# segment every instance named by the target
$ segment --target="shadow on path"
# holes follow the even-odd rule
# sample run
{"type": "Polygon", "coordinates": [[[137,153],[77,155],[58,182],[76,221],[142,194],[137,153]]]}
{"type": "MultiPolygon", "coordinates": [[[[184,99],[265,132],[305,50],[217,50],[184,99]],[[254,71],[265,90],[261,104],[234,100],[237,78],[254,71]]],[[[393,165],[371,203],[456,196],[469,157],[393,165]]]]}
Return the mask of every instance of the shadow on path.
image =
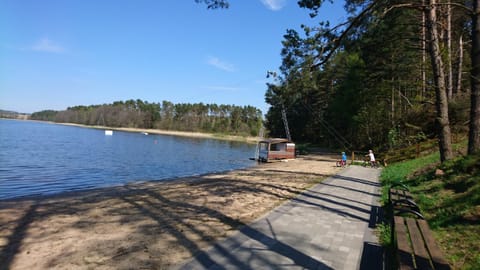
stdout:
{"type": "MultiPolygon", "coordinates": [[[[385,252],[384,248],[378,243],[371,241],[371,239],[365,239],[363,244],[363,248],[359,270],[383,270],[385,261],[384,256],[385,252]]],[[[369,224],[369,229],[376,229],[377,225],[382,223],[385,217],[382,208],[378,206],[372,206],[369,224]]]]}
{"type": "Polygon", "coordinates": [[[352,188],[348,187],[341,186],[339,185],[334,185],[330,183],[333,181],[327,181],[325,182],[319,183],[319,185],[329,186],[332,187],[340,188],[355,192],[362,193],[366,195],[372,196],[375,197],[380,197],[380,195],[376,193],[373,193],[362,190],[352,188]]]}
{"type": "MultiPolygon", "coordinates": [[[[299,198],[294,198],[292,201],[305,204],[307,205],[314,206],[327,211],[337,214],[341,216],[347,217],[359,220],[360,221],[366,222],[370,221],[366,218],[341,210],[331,207],[326,206],[318,203],[313,202],[299,198]]],[[[346,204],[337,203],[333,201],[329,200],[336,205],[340,206],[344,206],[350,208],[366,213],[369,213],[363,209],[353,206],[346,204]]],[[[316,198],[319,200],[329,201],[328,199],[320,198],[316,198]]]]}
{"type": "MultiPolygon", "coordinates": [[[[323,269],[328,270],[332,268],[296,249],[290,245],[286,244],[271,237],[247,225],[240,230],[240,233],[246,236],[250,239],[255,240],[264,245],[265,245],[268,251],[276,253],[293,261],[293,265],[307,269],[323,269]]],[[[192,263],[198,262],[207,269],[225,269],[219,264],[213,262],[209,255],[214,250],[218,252],[226,258],[229,266],[234,266],[239,268],[237,269],[253,269],[251,265],[246,266],[244,263],[240,262],[242,259],[236,257],[236,253],[232,253],[232,249],[237,249],[241,246],[242,242],[235,241],[228,244],[229,248],[224,248],[222,244],[218,243],[213,246],[212,250],[203,251],[196,255],[192,262],[182,266],[180,269],[190,269],[192,263]]],[[[276,269],[278,266],[278,262],[268,260],[259,256],[257,256],[253,259],[262,260],[264,266],[269,266],[269,269],[276,269]]],[[[249,248],[250,250],[254,250],[254,248],[249,248]]]]}
{"type": "Polygon", "coordinates": [[[381,186],[380,183],[371,181],[368,180],[351,177],[344,176],[340,175],[336,175],[332,177],[332,179],[349,181],[372,186],[379,187],[381,186]]]}
{"type": "MultiPolygon", "coordinates": [[[[297,218],[301,220],[305,217],[296,216],[296,213],[303,213],[300,215],[310,216],[320,209],[350,219],[354,219],[364,225],[361,230],[369,228],[375,228],[382,219],[382,209],[374,204],[329,194],[322,190],[322,186],[345,189],[351,193],[361,193],[354,195],[360,200],[366,196],[373,201],[378,199],[379,194],[341,185],[343,181],[354,182],[360,188],[364,185],[366,190],[375,189],[380,185],[373,181],[358,178],[336,175],[319,184],[321,189],[313,188],[305,191],[273,211],[265,217],[251,225],[244,224],[239,233],[215,245],[211,249],[198,253],[194,259],[179,267],[182,269],[235,269],[255,269],[252,265],[250,260],[260,260],[262,264],[255,264],[255,266],[261,265],[270,269],[280,269],[284,267],[299,267],[303,269],[335,269],[305,253],[306,245],[315,250],[307,253],[316,252],[330,257],[324,257],[327,261],[338,260],[332,257],[339,255],[331,248],[324,249],[316,242],[309,242],[319,233],[317,228],[305,227],[305,231],[296,231],[298,222],[289,222],[297,218]],[[308,242],[303,242],[298,246],[291,243],[287,244],[277,240],[273,225],[269,222],[274,219],[284,239],[293,238],[303,241],[302,234],[308,234],[308,242]],[[285,266],[281,257],[289,258],[293,263],[285,266]],[[248,240],[255,240],[265,247],[260,248],[248,240]],[[265,231],[269,230],[272,236],[267,235],[259,230],[265,231]],[[301,210],[290,211],[294,208],[301,208],[301,210]],[[285,226],[295,231],[285,230],[285,226]],[[308,214],[304,214],[310,211],[315,211],[308,214]],[[275,253],[280,256],[277,256],[271,254],[275,253]]],[[[363,253],[353,262],[357,267],[359,263],[362,269],[382,269],[383,264],[382,255],[383,249],[373,242],[363,241],[363,253]]],[[[364,231],[344,232],[358,235],[360,232],[363,236],[364,231]]],[[[338,266],[346,262],[338,262],[338,266]]],[[[332,226],[333,230],[337,230],[335,226],[332,226]]],[[[336,220],[345,220],[341,218],[336,220]]]]}

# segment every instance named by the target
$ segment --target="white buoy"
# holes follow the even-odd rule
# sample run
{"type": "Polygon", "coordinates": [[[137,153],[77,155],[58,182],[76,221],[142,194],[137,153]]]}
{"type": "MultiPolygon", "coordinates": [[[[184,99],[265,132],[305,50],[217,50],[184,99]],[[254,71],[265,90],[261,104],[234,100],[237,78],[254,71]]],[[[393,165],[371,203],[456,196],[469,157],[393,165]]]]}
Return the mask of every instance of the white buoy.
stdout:
{"type": "Polygon", "coordinates": [[[112,136],[113,134],[113,130],[105,130],[105,135],[108,136],[112,136]]]}

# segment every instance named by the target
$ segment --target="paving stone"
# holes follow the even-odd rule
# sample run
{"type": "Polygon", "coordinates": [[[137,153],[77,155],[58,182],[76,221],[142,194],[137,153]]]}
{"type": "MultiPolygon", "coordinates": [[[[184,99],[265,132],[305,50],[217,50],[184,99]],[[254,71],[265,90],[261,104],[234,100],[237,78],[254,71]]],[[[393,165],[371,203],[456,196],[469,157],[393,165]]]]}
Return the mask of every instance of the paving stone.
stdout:
{"type": "MultiPolygon", "coordinates": [[[[295,199],[281,205],[262,218],[249,225],[230,238],[216,244],[217,248],[213,247],[174,269],[316,269],[327,270],[336,269],[355,270],[359,269],[365,239],[373,240],[372,230],[368,228],[371,209],[375,206],[379,197],[378,178],[380,170],[355,166],[350,166],[337,175],[330,178],[306,191],[295,199]]],[[[369,259],[382,260],[381,256],[369,259]]]]}

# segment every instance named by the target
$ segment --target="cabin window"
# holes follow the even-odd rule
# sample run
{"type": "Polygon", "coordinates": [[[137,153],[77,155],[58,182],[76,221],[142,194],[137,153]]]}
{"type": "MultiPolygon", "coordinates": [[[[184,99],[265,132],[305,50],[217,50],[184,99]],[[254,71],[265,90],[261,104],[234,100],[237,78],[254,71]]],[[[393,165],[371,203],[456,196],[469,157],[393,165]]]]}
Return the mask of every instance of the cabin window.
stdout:
{"type": "Polygon", "coordinates": [[[268,149],[268,143],[260,143],[259,146],[260,151],[267,151],[268,149]]]}
{"type": "Polygon", "coordinates": [[[285,151],[286,149],[285,150],[286,145],[283,143],[279,143],[277,144],[272,144],[270,148],[271,151],[285,151]]]}

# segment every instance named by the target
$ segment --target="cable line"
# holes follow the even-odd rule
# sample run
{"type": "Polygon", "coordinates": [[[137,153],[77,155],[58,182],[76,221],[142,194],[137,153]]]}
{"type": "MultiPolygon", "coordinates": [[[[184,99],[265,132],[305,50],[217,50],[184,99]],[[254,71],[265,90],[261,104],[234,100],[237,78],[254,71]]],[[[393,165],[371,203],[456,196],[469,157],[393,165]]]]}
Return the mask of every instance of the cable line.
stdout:
{"type": "MultiPolygon", "coordinates": [[[[319,122],[325,129],[329,134],[333,136],[333,138],[343,146],[346,150],[350,151],[353,146],[353,145],[347,140],[334,128],[325,120],[322,118],[318,117],[319,122]]],[[[310,105],[306,104],[304,102],[300,103],[313,115],[316,116],[316,115],[310,105]]],[[[283,104],[282,103],[282,115],[284,110],[283,104]]]]}

